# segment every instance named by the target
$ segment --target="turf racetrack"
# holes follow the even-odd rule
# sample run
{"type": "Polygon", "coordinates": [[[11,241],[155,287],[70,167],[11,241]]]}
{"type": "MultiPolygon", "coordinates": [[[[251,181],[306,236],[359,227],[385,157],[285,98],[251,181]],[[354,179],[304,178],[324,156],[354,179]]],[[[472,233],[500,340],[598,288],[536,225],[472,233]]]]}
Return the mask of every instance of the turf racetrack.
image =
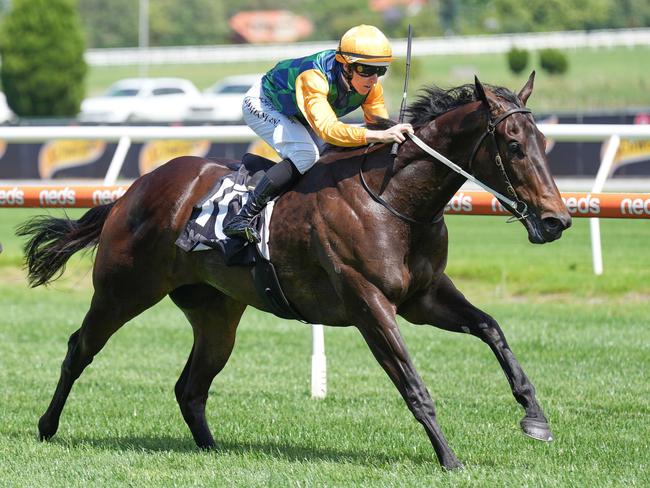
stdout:
{"type": "Polygon", "coordinates": [[[0,209],[0,274],[0,413],[0,486],[366,486],[648,486],[650,482],[650,338],[650,254],[647,250],[650,221],[602,221],[605,275],[592,276],[587,220],[578,220],[560,241],[543,246],[530,245],[520,224],[506,225],[503,217],[447,217],[450,233],[449,274],[468,297],[499,321],[514,351],[535,386],[557,440],[547,445],[522,436],[518,424],[522,414],[490,349],[473,337],[400,322],[412,356],[436,403],[439,423],[465,469],[451,474],[441,471],[428,439],[354,329],[326,329],[328,396],[323,402],[309,399],[310,329],[300,323],[281,320],[249,309],[242,320],[233,357],[213,384],[207,411],[219,448],[216,452],[198,452],[176,404],[172,389],[191,348],[191,329],[168,298],[120,330],[77,382],[66,405],[57,435],[48,444],[36,440],[36,425],[54,390],[69,335],[78,328],[91,296],[89,258],[74,259],[63,279],[46,289],[27,289],[20,266],[20,249],[11,229],[35,211],[0,209]]]}

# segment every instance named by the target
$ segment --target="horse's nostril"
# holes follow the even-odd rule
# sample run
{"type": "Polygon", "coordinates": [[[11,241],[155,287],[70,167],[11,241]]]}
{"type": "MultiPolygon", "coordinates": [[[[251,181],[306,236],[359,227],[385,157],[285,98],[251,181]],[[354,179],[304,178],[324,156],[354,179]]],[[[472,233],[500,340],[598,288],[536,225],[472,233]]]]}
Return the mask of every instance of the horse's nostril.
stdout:
{"type": "Polygon", "coordinates": [[[564,229],[564,226],[561,220],[553,217],[548,217],[543,219],[543,223],[545,231],[552,235],[556,235],[564,229]]]}

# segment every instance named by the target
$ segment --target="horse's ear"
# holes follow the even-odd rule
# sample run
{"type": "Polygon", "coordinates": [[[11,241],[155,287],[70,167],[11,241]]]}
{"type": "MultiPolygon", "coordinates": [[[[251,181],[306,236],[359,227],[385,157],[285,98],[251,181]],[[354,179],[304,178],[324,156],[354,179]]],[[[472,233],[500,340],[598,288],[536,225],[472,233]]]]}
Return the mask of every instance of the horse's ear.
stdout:
{"type": "Polygon", "coordinates": [[[531,93],[532,93],[535,75],[534,69],[529,77],[527,82],[521,90],[518,95],[522,101],[525,106],[528,99],[531,93]]]}
{"type": "Polygon", "coordinates": [[[475,76],[475,90],[477,98],[478,101],[482,101],[489,109],[490,105],[488,100],[483,86],[476,75],[475,76]]]}

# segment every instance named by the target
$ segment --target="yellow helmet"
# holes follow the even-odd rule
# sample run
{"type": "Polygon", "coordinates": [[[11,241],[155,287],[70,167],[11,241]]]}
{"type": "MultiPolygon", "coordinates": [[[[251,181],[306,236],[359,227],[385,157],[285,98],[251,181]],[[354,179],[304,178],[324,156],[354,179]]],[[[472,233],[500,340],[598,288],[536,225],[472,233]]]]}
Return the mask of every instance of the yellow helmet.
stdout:
{"type": "Polygon", "coordinates": [[[370,64],[382,66],[387,66],[393,61],[392,50],[389,42],[385,35],[378,29],[373,26],[363,24],[352,28],[345,33],[340,40],[336,55],[336,60],[340,62],[350,64],[355,63],[370,64]]]}

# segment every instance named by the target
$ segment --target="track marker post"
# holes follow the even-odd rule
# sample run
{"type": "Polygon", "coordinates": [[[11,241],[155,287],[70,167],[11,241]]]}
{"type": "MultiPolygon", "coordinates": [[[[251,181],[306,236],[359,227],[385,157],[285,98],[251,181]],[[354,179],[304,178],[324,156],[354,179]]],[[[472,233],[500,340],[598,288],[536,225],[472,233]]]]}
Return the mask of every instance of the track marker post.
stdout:
{"type": "MultiPolygon", "coordinates": [[[[612,135],[608,140],[606,150],[601,161],[597,175],[592,188],[592,193],[601,193],[605,183],[611,172],[620,143],[620,137],[617,135],[612,135]]],[[[603,275],[603,266],[602,251],[600,229],[600,220],[597,218],[590,218],[590,232],[592,248],[592,260],[594,275],[603,275]]]]}
{"type": "Polygon", "coordinates": [[[324,343],[324,326],[321,324],[312,324],[312,344],[313,348],[312,353],[311,390],[311,397],[317,399],[325,398],[327,391],[326,384],[327,384],[325,348],[324,343]]]}

